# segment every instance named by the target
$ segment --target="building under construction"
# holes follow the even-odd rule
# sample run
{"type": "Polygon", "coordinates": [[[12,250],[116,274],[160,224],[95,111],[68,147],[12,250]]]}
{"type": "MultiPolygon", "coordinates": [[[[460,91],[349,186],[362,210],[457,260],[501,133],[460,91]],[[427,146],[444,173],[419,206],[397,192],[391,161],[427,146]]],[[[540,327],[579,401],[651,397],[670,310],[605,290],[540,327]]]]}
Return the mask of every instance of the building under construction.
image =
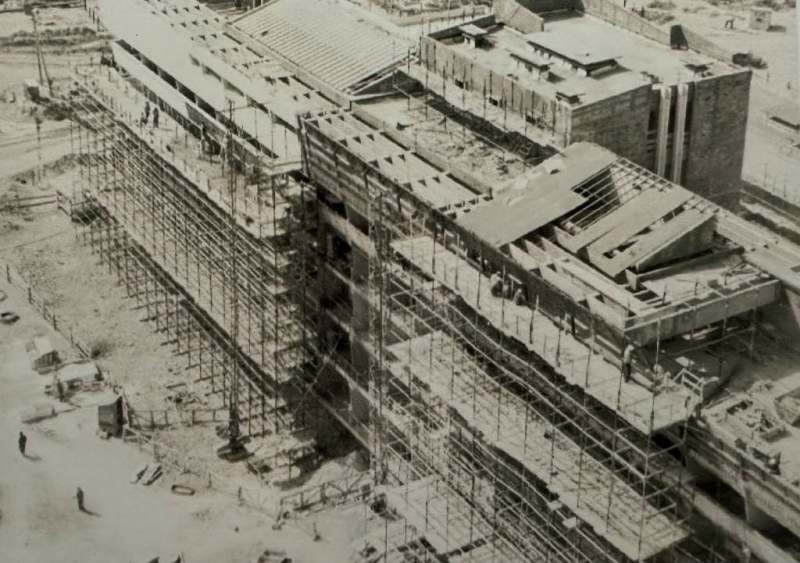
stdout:
{"type": "Polygon", "coordinates": [[[71,93],[77,125],[71,139],[82,168],[71,206],[84,235],[149,313],[174,338],[230,405],[236,434],[287,434],[333,418],[370,452],[375,489],[397,518],[380,531],[380,562],[795,561],[800,550],[800,389],[796,344],[800,333],[800,248],[734,215],[750,77],[725,53],[678,25],[666,38],[638,16],[604,0],[500,2],[494,15],[414,38],[360,18],[357,10],[319,0],[272,0],[230,22],[192,0],[130,0],[123,4],[101,0],[92,9],[115,38],[112,63],[78,75],[71,93]],[[140,116],[145,100],[162,114],[156,128],[140,116]],[[645,72],[647,52],[657,67],[645,72]]]}

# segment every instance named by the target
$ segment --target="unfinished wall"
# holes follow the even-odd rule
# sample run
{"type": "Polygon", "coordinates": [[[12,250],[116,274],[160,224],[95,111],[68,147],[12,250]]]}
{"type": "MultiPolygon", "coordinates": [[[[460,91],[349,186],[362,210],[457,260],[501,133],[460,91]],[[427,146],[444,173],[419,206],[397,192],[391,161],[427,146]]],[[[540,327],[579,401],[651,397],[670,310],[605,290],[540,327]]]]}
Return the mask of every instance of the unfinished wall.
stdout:
{"type": "MultiPolygon", "coordinates": [[[[608,0],[575,0],[578,9],[608,22],[665,45],[671,45],[670,32],[659,28],[638,15],[634,11],[625,8],[608,0]]],[[[687,40],[689,49],[693,50],[726,63],[732,63],[732,53],[722,48],[681,24],[672,27],[678,27],[683,36],[687,40]]]]}
{"type": "Polygon", "coordinates": [[[751,74],[750,70],[737,73],[697,80],[692,86],[690,97],[690,116],[687,122],[687,131],[689,136],[688,153],[684,174],[684,186],[725,207],[735,208],[738,203],[745,141],[751,74]]]}
{"type": "Polygon", "coordinates": [[[670,33],[653,25],[630,10],[607,0],[576,0],[577,8],[586,13],[604,20],[612,24],[623,28],[663,44],[670,45],[670,33]]]}
{"type": "Polygon", "coordinates": [[[519,0],[518,4],[530,11],[539,14],[567,10],[574,10],[579,8],[579,0],[519,0]]]}
{"type": "Polygon", "coordinates": [[[705,38],[689,29],[685,26],[680,26],[683,34],[687,41],[689,48],[705,55],[727,63],[732,63],[733,55],[732,53],[722,48],[705,38]]]}
{"type": "Polygon", "coordinates": [[[538,32],[544,30],[544,20],[524,5],[528,2],[519,2],[516,0],[494,0],[493,7],[497,21],[505,24],[521,32],[525,33],[538,32]]]}
{"type": "Polygon", "coordinates": [[[571,118],[571,108],[539,93],[527,86],[523,87],[519,82],[476,63],[467,57],[451,49],[447,45],[426,37],[420,41],[420,63],[432,73],[463,84],[466,89],[480,94],[486,98],[487,102],[501,107],[505,106],[520,117],[526,116],[540,127],[554,133],[562,145],[568,142],[571,118]]]}
{"type": "Polygon", "coordinates": [[[572,110],[572,118],[570,142],[587,141],[594,142],[643,166],[649,167],[647,148],[647,133],[650,108],[651,86],[643,85],[636,89],[618,96],[572,110]]]}

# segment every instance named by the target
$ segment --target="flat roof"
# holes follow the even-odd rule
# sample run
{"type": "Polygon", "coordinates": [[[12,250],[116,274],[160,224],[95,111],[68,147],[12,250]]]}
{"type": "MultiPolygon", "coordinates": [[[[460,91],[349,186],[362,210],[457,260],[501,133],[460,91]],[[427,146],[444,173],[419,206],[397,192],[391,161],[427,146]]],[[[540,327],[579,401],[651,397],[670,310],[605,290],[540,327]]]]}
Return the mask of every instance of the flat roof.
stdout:
{"type": "Polygon", "coordinates": [[[469,24],[458,27],[464,34],[469,35],[474,37],[486,35],[487,31],[484,29],[477,26],[473,24],[469,24]]]}
{"type": "Polygon", "coordinates": [[[538,61],[540,65],[554,61],[537,55],[527,36],[510,27],[500,25],[487,29],[485,40],[490,46],[482,48],[470,48],[463,42],[440,40],[463,56],[492,71],[497,74],[506,76],[542,96],[555,99],[558,94],[581,94],[580,104],[589,104],[651,84],[651,80],[639,72],[629,72],[624,69],[606,74],[601,77],[582,77],[565,65],[555,65],[551,64],[549,68],[551,80],[539,79],[522,66],[529,60],[532,64],[538,61]],[[520,62],[523,57],[527,61],[520,62]]]}
{"type": "Polygon", "coordinates": [[[376,129],[348,111],[334,111],[317,116],[309,122],[317,127],[324,135],[346,147],[353,153],[396,182],[423,199],[434,208],[441,209],[468,201],[474,200],[479,196],[466,185],[457,179],[448,171],[423,158],[415,151],[399,143],[383,132],[376,129]]]}
{"type": "Polygon", "coordinates": [[[497,24],[486,27],[485,44],[483,48],[471,48],[462,41],[464,25],[458,28],[462,33],[437,40],[499,75],[505,75],[541,95],[554,99],[557,95],[580,96],[579,105],[588,104],[615,96],[641,86],[656,83],[670,85],[695,79],[699,73],[717,75],[735,72],[735,67],[691,50],[674,50],[669,46],[614,25],[594,16],[578,12],[561,12],[545,15],[544,31],[523,33],[507,25],[497,24]],[[549,79],[543,79],[528,72],[520,65],[529,63],[541,68],[548,63],[551,75],[549,79]],[[617,63],[604,72],[587,76],[569,65],[590,70],[613,61],[617,63]]]}
{"type": "MultiPolygon", "coordinates": [[[[714,74],[725,74],[735,69],[731,66],[691,50],[674,50],[669,46],[647,38],[593,16],[576,12],[545,16],[544,31],[528,33],[523,36],[530,42],[543,44],[565,56],[577,57],[582,53],[590,53],[582,58],[589,60],[603,57],[616,59],[621,66],[632,72],[649,74],[655,76],[664,84],[674,84],[695,78],[696,72],[686,65],[705,66],[714,74]]],[[[589,81],[605,82],[606,77],[588,78],[589,81]]]]}
{"type": "MultiPolygon", "coordinates": [[[[190,0],[132,0],[119,5],[111,0],[98,0],[99,18],[109,30],[219,112],[226,112],[229,98],[235,101],[238,126],[257,139],[279,158],[291,161],[299,160],[299,145],[293,129],[297,114],[331,108],[333,104],[299,81],[276,60],[261,56],[226,33],[224,20],[208,8],[190,0]],[[248,99],[262,104],[267,111],[250,103],[248,99]]],[[[178,96],[168,96],[165,90],[174,88],[161,77],[149,71],[135,59],[127,58],[127,69],[138,76],[152,89],[165,95],[167,100],[174,100],[177,111],[183,111],[187,103],[178,96]]]]}
{"type": "Polygon", "coordinates": [[[544,32],[535,33],[527,35],[529,42],[548,51],[562,56],[581,65],[590,66],[619,58],[621,54],[620,47],[613,42],[609,42],[607,38],[588,35],[574,35],[551,30],[549,25],[544,32]]]}

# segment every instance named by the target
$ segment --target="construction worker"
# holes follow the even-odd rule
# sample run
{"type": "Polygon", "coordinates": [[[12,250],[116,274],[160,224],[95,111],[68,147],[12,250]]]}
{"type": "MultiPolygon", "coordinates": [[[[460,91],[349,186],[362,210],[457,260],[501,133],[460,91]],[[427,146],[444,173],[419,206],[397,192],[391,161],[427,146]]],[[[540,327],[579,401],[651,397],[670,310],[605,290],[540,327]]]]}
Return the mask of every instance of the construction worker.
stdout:
{"type": "Polygon", "coordinates": [[[780,475],[781,471],[780,472],[781,456],[781,452],[777,452],[777,453],[768,457],[765,464],[770,473],[777,475],[780,475]]]}
{"type": "Polygon", "coordinates": [[[150,104],[149,100],[146,100],[144,108],[144,120],[146,123],[149,119],[150,113],[150,104]]]}
{"type": "Polygon", "coordinates": [[[503,285],[502,278],[499,272],[494,272],[490,277],[489,282],[491,294],[496,297],[501,297],[503,289],[503,285]]]}
{"type": "Polygon", "coordinates": [[[521,285],[517,287],[515,293],[514,291],[513,301],[517,306],[522,306],[526,303],[526,299],[524,287],[521,285]]]}
{"type": "Polygon", "coordinates": [[[622,372],[625,382],[630,381],[631,377],[632,367],[632,359],[634,348],[632,344],[628,344],[625,349],[623,353],[622,364],[622,372]]]}
{"type": "Polygon", "coordinates": [[[59,402],[64,402],[65,398],[65,391],[64,384],[60,379],[56,378],[56,386],[59,402]]]}
{"type": "Polygon", "coordinates": [[[21,431],[19,433],[18,441],[18,445],[20,453],[24,456],[26,456],[26,454],[27,436],[21,431]]]}
{"type": "Polygon", "coordinates": [[[84,499],[84,493],[80,487],[78,487],[76,493],[75,498],[76,498],[79,511],[84,512],[85,512],[84,499]]]}
{"type": "Polygon", "coordinates": [[[159,112],[158,107],[154,107],[153,112],[153,127],[154,129],[158,129],[159,125],[159,112]]]}
{"type": "Polygon", "coordinates": [[[503,297],[510,300],[513,296],[513,285],[510,279],[506,279],[503,285],[503,297]]]}

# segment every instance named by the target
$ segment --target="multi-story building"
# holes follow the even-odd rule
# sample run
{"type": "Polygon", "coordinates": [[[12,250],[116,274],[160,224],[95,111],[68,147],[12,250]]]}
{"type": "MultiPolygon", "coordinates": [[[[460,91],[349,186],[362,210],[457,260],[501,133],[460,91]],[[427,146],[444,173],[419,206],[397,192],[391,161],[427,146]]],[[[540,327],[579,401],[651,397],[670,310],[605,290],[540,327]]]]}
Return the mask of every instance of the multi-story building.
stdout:
{"type": "Polygon", "coordinates": [[[609,4],[534,2],[422,38],[417,51],[398,34],[394,46],[356,13],[312,0],[273,0],[227,26],[210,11],[187,0],[131,0],[124,11],[111,1],[101,5],[100,18],[118,38],[113,50],[130,81],[171,115],[170,126],[151,135],[127,124],[130,106],[117,79],[97,79],[84,140],[87,197],[102,210],[100,247],[128,280],[129,257],[190,307],[200,328],[174,330],[214,341],[199,347],[229,395],[238,399],[256,431],[288,432],[310,396],[371,452],[374,481],[399,519],[386,523],[382,556],[454,561],[723,561],[751,557],[767,562],[793,561],[800,525],[796,358],[790,344],[800,336],[800,248],[741,219],[723,207],[734,197],[736,174],[720,162],[742,162],[737,130],[746,118],[746,94],[741,117],[701,116],[727,104],[726,83],[745,87],[750,75],[718,60],[693,69],[711,48],[682,28],[673,33],[690,47],[679,51],[619,27],[649,26],[609,4]],[[227,167],[210,159],[192,160],[193,135],[220,139],[227,167]],[[231,392],[231,366],[242,371],[242,391],[231,392]],[[652,79],[641,73],[649,53],[655,53],[652,79]],[[723,122],[734,140],[715,146],[723,122]],[[624,53],[609,52],[607,33],[619,40],[624,53]],[[169,36],[169,52],[156,38],[169,36]],[[663,176],[681,178],[688,190],[663,176]]]}

